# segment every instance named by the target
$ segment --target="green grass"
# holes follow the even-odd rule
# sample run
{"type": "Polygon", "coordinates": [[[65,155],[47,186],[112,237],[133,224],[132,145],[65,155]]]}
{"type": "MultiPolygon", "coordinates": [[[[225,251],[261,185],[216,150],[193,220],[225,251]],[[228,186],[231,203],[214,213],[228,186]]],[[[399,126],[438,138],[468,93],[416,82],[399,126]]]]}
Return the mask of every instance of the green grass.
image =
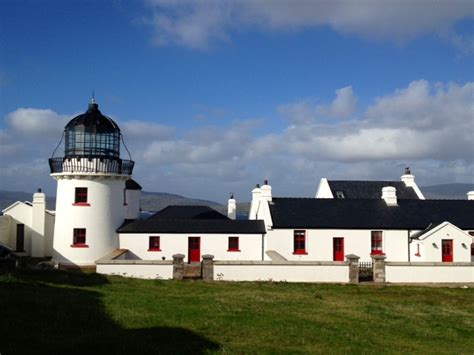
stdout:
{"type": "Polygon", "coordinates": [[[60,272],[23,272],[0,275],[0,355],[33,353],[72,354],[199,353],[437,353],[473,354],[474,350],[474,289],[359,285],[330,285],[271,283],[248,283],[151,281],[60,272]]]}

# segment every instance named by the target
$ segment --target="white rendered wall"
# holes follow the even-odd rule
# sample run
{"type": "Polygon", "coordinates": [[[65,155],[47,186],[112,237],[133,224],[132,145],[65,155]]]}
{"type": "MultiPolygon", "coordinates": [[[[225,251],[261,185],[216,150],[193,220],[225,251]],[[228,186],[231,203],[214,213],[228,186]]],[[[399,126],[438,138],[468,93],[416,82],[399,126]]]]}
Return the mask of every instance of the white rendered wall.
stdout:
{"type": "Polygon", "coordinates": [[[201,255],[210,254],[214,256],[214,260],[262,260],[262,234],[246,234],[242,235],[236,234],[162,234],[158,233],[154,234],[136,234],[120,233],[120,249],[127,249],[138,257],[143,260],[161,260],[163,256],[167,260],[172,260],[173,254],[184,254],[186,263],[188,260],[188,237],[201,237],[201,255]],[[235,236],[239,237],[239,244],[240,252],[228,251],[228,237],[235,236]],[[149,251],[149,236],[160,236],[160,247],[161,251],[149,251]]]}
{"type": "Polygon", "coordinates": [[[125,191],[126,195],[126,204],[127,202],[126,214],[125,218],[128,219],[135,219],[139,218],[140,214],[140,207],[141,191],[139,190],[127,190],[125,191]]]}
{"type": "Polygon", "coordinates": [[[321,178],[321,179],[316,192],[315,198],[334,198],[327,179],[325,178],[321,178]]]}
{"type": "Polygon", "coordinates": [[[173,275],[173,264],[134,264],[130,263],[122,264],[115,263],[113,264],[98,264],[96,268],[96,272],[100,274],[113,275],[118,275],[126,277],[132,277],[146,279],[172,279],[173,275]]]}
{"type": "Polygon", "coordinates": [[[61,263],[83,265],[89,265],[118,247],[119,243],[116,230],[124,221],[127,208],[123,203],[123,191],[125,187],[125,176],[96,175],[92,174],[88,175],[56,174],[52,175],[58,180],[57,186],[56,217],[54,232],[53,253],[53,259],[61,263]],[[86,187],[88,191],[88,202],[91,206],[74,206],[75,187],[86,187]],[[86,248],[72,247],[73,241],[73,228],[86,228],[86,248]]]}
{"type": "Polygon", "coordinates": [[[45,227],[46,211],[46,199],[45,194],[41,192],[38,192],[33,194],[32,219],[32,223],[31,227],[32,231],[31,242],[31,257],[45,257],[45,233],[46,225],[45,227]]]}
{"type": "MultiPolygon", "coordinates": [[[[333,261],[333,238],[344,238],[344,255],[351,254],[359,255],[361,261],[371,261],[371,230],[367,230],[309,229],[306,230],[306,247],[307,255],[294,254],[293,235],[294,229],[274,229],[267,232],[267,250],[274,250],[288,260],[301,261],[333,261]]],[[[383,251],[386,255],[388,261],[408,261],[408,238],[407,231],[393,230],[383,231],[383,251]]]]}
{"type": "Polygon", "coordinates": [[[252,263],[243,261],[242,263],[229,264],[217,262],[214,265],[214,280],[237,281],[276,281],[299,282],[340,282],[345,283],[349,282],[349,268],[346,263],[334,264],[330,265],[324,264],[290,264],[252,263]]]}
{"type": "MultiPolygon", "coordinates": [[[[442,262],[442,239],[453,239],[453,262],[471,262],[470,246],[473,239],[467,233],[450,224],[444,224],[439,230],[433,230],[433,232],[428,234],[426,238],[420,238],[420,242],[424,243],[424,261],[429,262],[442,262]]],[[[416,242],[414,240],[413,246],[416,242]]]]}
{"type": "Polygon", "coordinates": [[[29,205],[22,202],[18,202],[3,211],[3,213],[11,217],[10,229],[8,238],[9,242],[8,246],[15,250],[16,248],[16,242],[17,224],[24,224],[24,249],[26,255],[31,255],[31,244],[32,228],[31,230],[32,222],[32,206],[29,205]]]}
{"type": "Polygon", "coordinates": [[[13,246],[12,240],[12,236],[10,232],[11,228],[12,220],[11,216],[7,215],[2,215],[4,216],[0,216],[0,243],[14,249],[13,246]]]}
{"type": "Polygon", "coordinates": [[[448,283],[455,282],[474,283],[474,263],[466,263],[463,265],[456,263],[447,264],[443,263],[428,263],[387,263],[385,266],[386,282],[401,283],[448,283]]]}

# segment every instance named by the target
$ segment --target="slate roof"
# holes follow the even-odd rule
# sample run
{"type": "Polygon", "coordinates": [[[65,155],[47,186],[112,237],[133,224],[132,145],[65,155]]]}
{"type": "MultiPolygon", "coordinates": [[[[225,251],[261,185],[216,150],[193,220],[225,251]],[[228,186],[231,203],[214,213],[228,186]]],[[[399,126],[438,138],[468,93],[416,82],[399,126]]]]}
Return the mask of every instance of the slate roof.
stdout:
{"type": "Polygon", "coordinates": [[[464,200],[417,200],[413,199],[398,200],[398,206],[389,206],[381,199],[361,199],[355,200],[343,199],[287,198],[273,198],[270,208],[273,221],[273,228],[277,228],[346,229],[403,229],[424,230],[431,224],[436,224],[447,221],[464,230],[474,229],[474,201],[464,200]]]}
{"type": "Polygon", "coordinates": [[[203,233],[210,234],[262,234],[266,232],[264,222],[259,220],[232,220],[209,207],[205,206],[169,206],[146,220],[136,220],[127,224],[124,223],[118,230],[119,233],[168,233],[172,234],[176,233],[195,234],[203,233]]]}
{"type": "Polygon", "coordinates": [[[191,206],[186,205],[182,206],[169,206],[158,212],[149,218],[182,219],[229,219],[228,217],[207,206],[191,206]]]}
{"type": "Polygon", "coordinates": [[[125,186],[127,190],[142,190],[142,188],[136,181],[132,179],[128,179],[126,182],[125,186]]]}
{"type": "Polygon", "coordinates": [[[396,188],[397,199],[419,199],[412,187],[407,187],[404,182],[400,181],[350,181],[328,180],[329,186],[333,194],[334,198],[338,198],[335,191],[342,191],[345,199],[380,199],[382,195],[382,188],[388,186],[392,186],[396,188]]]}

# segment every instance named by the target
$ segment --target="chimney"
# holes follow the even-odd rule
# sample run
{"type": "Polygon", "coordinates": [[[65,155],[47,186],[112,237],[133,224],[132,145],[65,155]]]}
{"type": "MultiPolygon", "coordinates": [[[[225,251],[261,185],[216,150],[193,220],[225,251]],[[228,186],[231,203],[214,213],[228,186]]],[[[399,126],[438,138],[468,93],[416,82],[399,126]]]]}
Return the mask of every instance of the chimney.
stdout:
{"type": "Polygon", "coordinates": [[[469,191],[467,194],[467,199],[470,200],[474,201],[474,191],[469,191]]]}
{"type": "Polygon", "coordinates": [[[405,174],[401,176],[401,181],[406,185],[404,186],[410,187],[414,190],[419,199],[420,199],[424,200],[425,198],[423,194],[415,182],[415,176],[411,174],[411,170],[410,167],[406,167],[405,170],[405,174]]]}
{"type": "Polygon", "coordinates": [[[46,198],[45,194],[41,192],[41,189],[37,189],[39,190],[33,194],[32,213],[32,223],[31,230],[32,228],[31,244],[31,256],[36,257],[45,257],[45,225],[46,203],[46,198]]]}
{"type": "Polygon", "coordinates": [[[228,213],[227,211],[228,218],[235,220],[236,218],[236,201],[234,198],[234,196],[232,192],[228,201],[228,213]]]}
{"type": "Polygon", "coordinates": [[[265,179],[264,184],[261,188],[261,195],[260,195],[262,200],[272,201],[272,189],[268,182],[268,180],[266,180],[265,179]]]}
{"type": "Polygon", "coordinates": [[[405,174],[401,176],[401,181],[405,183],[405,185],[409,187],[413,186],[415,177],[411,173],[410,167],[406,167],[405,170],[405,174]]]}
{"type": "Polygon", "coordinates": [[[257,215],[260,203],[261,189],[259,184],[256,184],[256,186],[252,191],[252,199],[250,207],[249,215],[249,219],[253,220],[257,218],[257,215]]]}
{"type": "Polygon", "coordinates": [[[392,186],[387,186],[382,188],[382,199],[386,202],[387,206],[397,206],[397,199],[396,192],[396,188],[392,186]]]}

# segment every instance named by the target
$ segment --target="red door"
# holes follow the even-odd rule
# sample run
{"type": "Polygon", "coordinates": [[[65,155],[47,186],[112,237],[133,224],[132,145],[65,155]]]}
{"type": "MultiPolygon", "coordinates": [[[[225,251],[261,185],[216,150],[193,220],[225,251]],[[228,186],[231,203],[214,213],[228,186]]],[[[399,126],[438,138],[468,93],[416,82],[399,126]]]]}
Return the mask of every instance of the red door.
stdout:
{"type": "Polygon", "coordinates": [[[188,240],[188,254],[189,258],[188,263],[196,262],[200,262],[200,237],[189,237],[188,240]]]}
{"type": "Polygon", "coordinates": [[[442,240],[442,261],[445,262],[453,262],[453,240],[442,240]]]}
{"type": "Polygon", "coordinates": [[[333,260],[336,261],[344,261],[344,238],[333,238],[333,260]]]}

